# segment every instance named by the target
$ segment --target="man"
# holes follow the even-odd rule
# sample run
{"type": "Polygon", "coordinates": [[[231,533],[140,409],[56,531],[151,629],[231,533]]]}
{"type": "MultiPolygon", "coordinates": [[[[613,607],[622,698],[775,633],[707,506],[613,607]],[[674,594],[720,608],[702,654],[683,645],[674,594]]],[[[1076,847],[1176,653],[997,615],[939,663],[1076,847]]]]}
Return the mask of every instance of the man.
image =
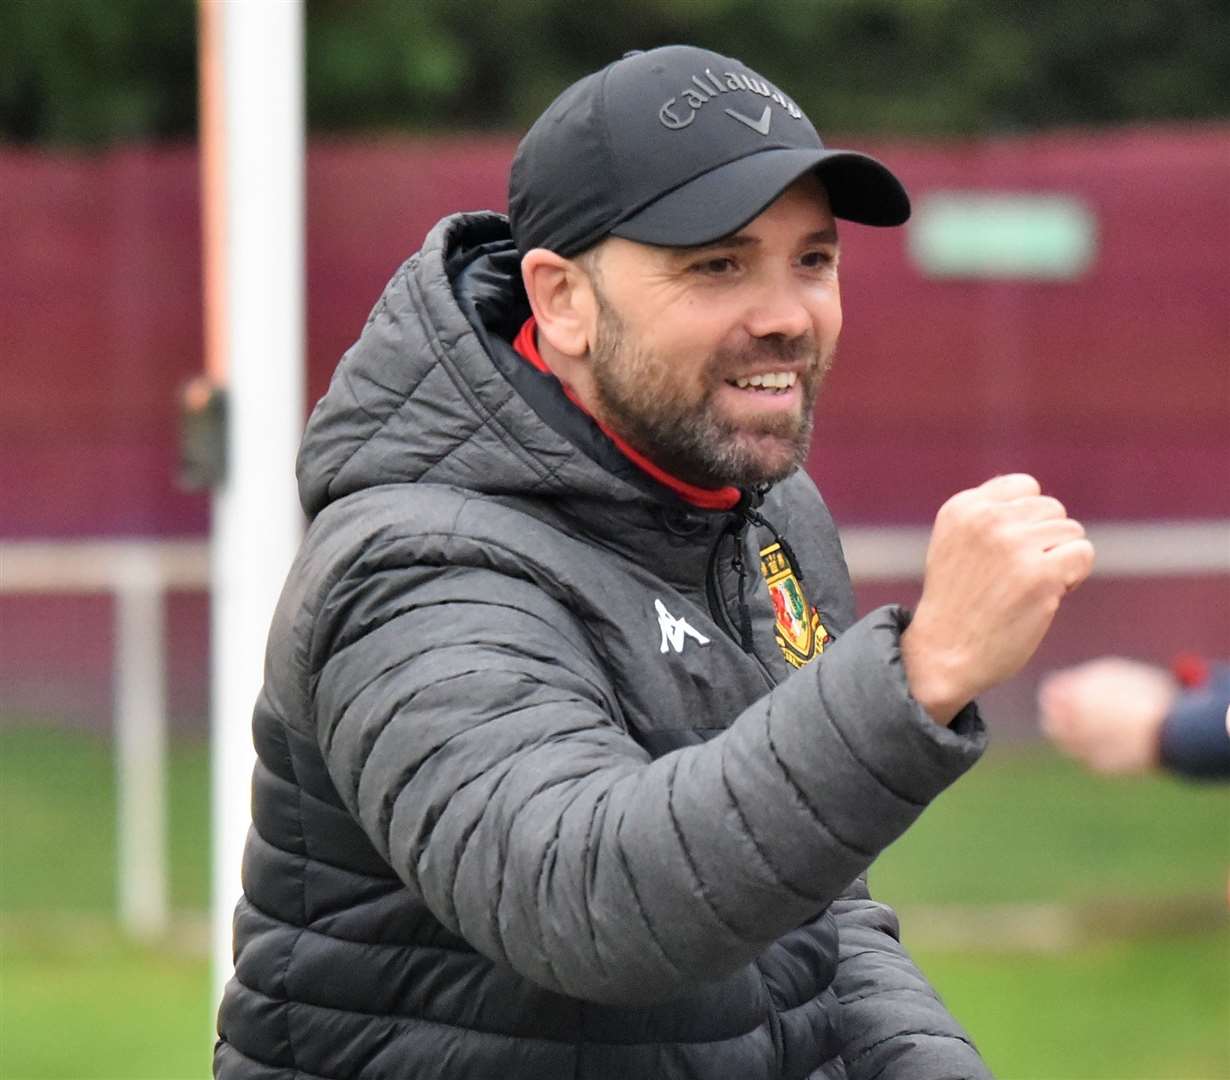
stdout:
{"type": "Polygon", "coordinates": [[[228,1078],[894,1078],[986,1077],[986,1066],[897,942],[895,916],[870,899],[863,875],[872,859],[981,753],[984,735],[972,698],[1021,667],[1043,636],[1062,595],[1087,575],[1092,553],[1080,527],[1027,476],[1002,476],[950,500],[938,515],[917,615],[886,607],[858,621],[835,528],[804,471],[812,405],[840,331],[837,217],[890,226],[908,217],[907,195],[886,167],[858,153],[826,150],[794,101],[739,62],[692,47],[629,55],[567,89],[525,136],[511,171],[510,212],[446,219],[392,280],[307,426],[298,475],[312,526],[276,613],[255,724],[254,819],[236,925],[236,972],[221,1009],[215,1075],[228,1078]]]}

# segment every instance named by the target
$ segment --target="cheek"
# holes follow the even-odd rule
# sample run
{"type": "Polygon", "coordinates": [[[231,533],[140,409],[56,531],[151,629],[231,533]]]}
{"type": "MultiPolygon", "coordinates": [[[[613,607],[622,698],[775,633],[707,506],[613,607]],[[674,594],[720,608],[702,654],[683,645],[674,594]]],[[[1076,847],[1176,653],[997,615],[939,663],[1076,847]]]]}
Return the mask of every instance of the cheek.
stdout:
{"type": "Polygon", "coordinates": [[[723,338],[716,328],[701,320],[664,316],[657,325],[647,328],[641,340],[644,345],[643,355],[652,362],[656,370],[649,375],[662,383],[680,384],[704,379],[712,357],[721,347],[723,338]]]}
{"type": "Polygon", "coordinates": [[[836,340],[842,329],[843,317],[839,288],[835,282],[823,295],[817,297],[812,310],[812,316],[818,339],[821,343],[830,343],[836,340]]]}

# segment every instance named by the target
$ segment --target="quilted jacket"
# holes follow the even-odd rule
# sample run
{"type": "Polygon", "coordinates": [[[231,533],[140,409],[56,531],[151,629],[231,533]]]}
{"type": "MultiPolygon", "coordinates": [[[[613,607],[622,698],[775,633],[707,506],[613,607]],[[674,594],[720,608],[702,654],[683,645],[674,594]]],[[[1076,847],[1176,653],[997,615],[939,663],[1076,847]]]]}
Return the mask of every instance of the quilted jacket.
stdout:
{"type": "Polygon", "coordinates": [[[311,526],[275,612],[254,724],[253,818],[235,923],[235,970],[220,1011],[214,1075],[225,1080],[405,1080],[409,1078],[737,1080],[932,1080],[989,1076],[976,1051],[899,945],[894,913],[869,898],[864,875],[870,863],[981,753],[985,733],[972,705],[948,729],[933,725],[908,694],[898,648],[907,615],[889,606],[857,620],[836,529],[804,472],[725,511],[697,510],[627,461],[560,389],[508,345],[527,312],[505,219],[483,213],[445,219],[395,275],[310,419],[299,458],[300,492],[311,526]],[[781,637],[783,596],[759,571],[781,537],[794,600],[813,618],[815,659],[790,663],[781,637]]]}

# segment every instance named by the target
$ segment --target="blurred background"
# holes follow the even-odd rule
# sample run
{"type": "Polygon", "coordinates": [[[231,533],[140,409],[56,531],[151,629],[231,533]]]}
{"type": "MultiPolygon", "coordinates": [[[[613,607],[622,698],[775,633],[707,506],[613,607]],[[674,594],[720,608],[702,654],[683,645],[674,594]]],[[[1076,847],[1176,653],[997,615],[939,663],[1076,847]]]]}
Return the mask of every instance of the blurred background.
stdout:
{"type": "MultiPolygon", "coordinates": [[[[810,467],[841,525],[862,608],[917,598],[923,531],[945,497],[998,471],[1031,471],[1107,542],[1100,573],[1069,599],[1034,663],[983,703],[994,730],[994,751],[871,869],[872,890],[901,911],[905,941],[1002,1078],[1230,1078],[1230,790],[1163,777],[1097,778],[1059,757],[1037,735],[1034,688],[1047,670],[1109,652],[1159,663],[1230,655],[1230,11],[1227,0],[1041,0],[1019,5],[977,0],[639,0],[597,6],[549,0],[311,0],[306,6],[306,374],[309,404],[316,401],[389,276],[444,213],[506,206],[505,174],[519,134],[566,83],[630,50],[684,40],[739,57],[784,87],[807,111],[829,145],[853,145],[886,160],[911,189],[916,215],[903,231],[842,226],[846,324],[839,361],[822,400],[810,467]]],[[[204,366],[201,169],[198,153],[197,6],[189,0],[12,0],[0,6],[0,883],[0,1078],[203,1078],[209,1074],[209,494],[181,484],[181,390],[204,366]],[[141,920],[126,910],[117,833],[117,711],[136,669],[162,680],[170,825],[154,856],[167,873],[168,909],[141,920]]]]}

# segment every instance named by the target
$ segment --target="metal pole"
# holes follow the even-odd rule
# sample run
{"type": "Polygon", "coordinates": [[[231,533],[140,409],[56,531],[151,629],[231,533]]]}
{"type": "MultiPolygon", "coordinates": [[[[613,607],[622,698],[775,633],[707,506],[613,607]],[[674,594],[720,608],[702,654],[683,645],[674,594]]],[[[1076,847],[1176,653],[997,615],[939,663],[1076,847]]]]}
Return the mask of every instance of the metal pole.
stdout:
{"type": "Polygon", "coordinates": [[[121,563],[115,589],[116,677],[114,729],[116,742],[118,870],[118,903],[121,925],[136,938],[150,939],[166,931],[168,915],[166,860],[165,709],[164,617],[162,584],[154,558],[134,552],[121,563]]]}
{"type": "Polygon", "coordinates": [[[243,845],[250,823],[250,782],[255,757],[251,737],[251,715],[262,681],[265,641],[278,593],[301,538],[302,520],[294,480],[294,461],[304,415],[303,68],[303,14],[300,0],[253,0],[212,5],[217,31],[224,139],[225,335],[227,475],[214,495],[212,559],[212,779],[214,858],[212,898],[215,1000],[231,974],[231,919],[241,889],[240,870],[243,845]]]}

